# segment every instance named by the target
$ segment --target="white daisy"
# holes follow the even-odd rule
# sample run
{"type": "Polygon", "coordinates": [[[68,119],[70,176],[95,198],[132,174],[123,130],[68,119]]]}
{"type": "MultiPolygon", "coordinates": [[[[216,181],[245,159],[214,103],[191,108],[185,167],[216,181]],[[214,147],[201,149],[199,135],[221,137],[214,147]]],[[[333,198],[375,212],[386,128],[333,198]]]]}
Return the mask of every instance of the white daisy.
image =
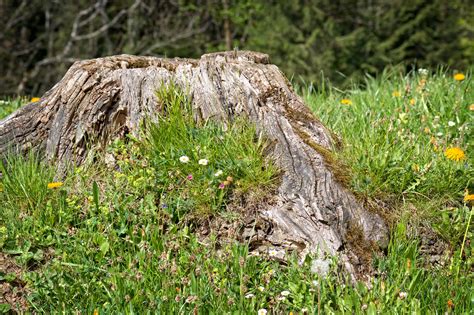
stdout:
{"type": "Polygon", "coordinates": [[[188,156],[183,155],[183,157],[182,155],[179,159],[181,163],[188,163],[190,160],[188,156]]]}
{"type": "Polygon", "coordinates": [[[290,291],[286,290],[284,291],[282,291],[281,294],[283,296],[289,296],[290,295],[290,291]]]}

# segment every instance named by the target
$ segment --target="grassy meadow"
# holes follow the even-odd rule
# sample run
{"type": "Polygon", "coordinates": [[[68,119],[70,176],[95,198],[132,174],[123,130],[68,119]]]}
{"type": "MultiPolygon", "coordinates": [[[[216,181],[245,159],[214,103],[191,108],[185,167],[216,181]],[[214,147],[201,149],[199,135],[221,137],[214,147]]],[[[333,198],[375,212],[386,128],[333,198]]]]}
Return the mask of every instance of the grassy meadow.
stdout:
{"type": "MultiPolygon", "coordinates": [[[[339,272],[335,261],[325,278],[311,272],[311,256],[302,262],[293,256],[288,257],[288,264],[280,264],[268,254],[251,255],[247,245],[230,241],[222,242],[215,233],[202,233],[202,226],[212,218],[238,223],[243,202],[255,203],[269,197],[278,185],[278,169],[265,156],[266,140],[255,136],[255,128],[244,121],[236,121],[226,130],[212,123],[198,125],[191,119],[189,99],[174,87],[159,87],[157,95],[167,107],[167,115],[158,117],[158,124],[147,124],[140,138],[129,137],[113,142],[105,152],[91,152],[85,164],[72,170],[63,178],[55,177],[54,168],[33,152],[26,157],[8,155],[0,166],[0,260],[3,266],[0,270],[0,313],[17,310],[37,313],[126,314],[331,314],[353,313],[358,314],[470,314],[474,308],[473,208],[474,184],[472,121],[474,114],[474,95],[472,74],[459,75],[441,70],[433,73],[422,71],[402,76],[396,73],[385,73],[379,79],[367,78],[364,87],[342,91],[330,86],[315,89],[310,86],[298,90],[318,118],[341,138],[344,146],[337,156],[351,171],[351,188],[367,205],[379,211],[391,225],[393,235],[385,254],[374,254],[372,275],[354,285],[339,272]]],[[[29,100],[0,100],[0,119],[29,100]]]]}

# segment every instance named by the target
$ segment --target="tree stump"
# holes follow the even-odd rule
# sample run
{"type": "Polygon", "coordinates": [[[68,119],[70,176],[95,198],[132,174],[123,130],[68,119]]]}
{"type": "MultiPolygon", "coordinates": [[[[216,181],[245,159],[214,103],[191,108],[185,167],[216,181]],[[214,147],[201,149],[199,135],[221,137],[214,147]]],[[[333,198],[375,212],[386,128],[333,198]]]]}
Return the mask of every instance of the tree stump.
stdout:
{"type": "Polygon", "coordinates": [[[344,185],[344,170],[338,168],[331,154],[337,145],[337,139],[313,115],[278,68],[270,63],[267,54],[245,51],[204,54],[199,60],[185,59],[168,59],[122,55],[77,62],[68,70],[63,79],[44,95],[39,102],[28,104],[0,122],[0,156],[13,147],[22,152],[35,148],[40,150],[62,167],[71,161],[79,165],[84,159],[90,143],[102,145],[127,131],[136,132],[143,118],[161,110],[155,95],[158,86],[172,81],[188,93],[192,99],[193,114],[196,120],[214,119],[225,123],[242,114],[256,124],[258,130],[274,143],[270,154],[282,171],[282,177],[275,203],[261,207],[258,216],[268,225],[264,232],[247,230],[243,232],[252,242],[288,249],[295,249],[303,255],[317,252],[340,256],[350,274],[354,276],[361,257],[361,243],[387,245],[387,228],[380,216],[367,210],[344,185]]]}

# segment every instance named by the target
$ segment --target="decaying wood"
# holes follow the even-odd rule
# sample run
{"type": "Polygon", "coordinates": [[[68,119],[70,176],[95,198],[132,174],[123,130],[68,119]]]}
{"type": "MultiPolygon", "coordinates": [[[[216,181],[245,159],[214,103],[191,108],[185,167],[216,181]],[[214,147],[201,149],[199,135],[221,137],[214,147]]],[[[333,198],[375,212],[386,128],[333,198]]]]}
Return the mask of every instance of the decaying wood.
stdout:
{"type": "Polygon", "coordinates": [[[246,230],[244,234],[255,244],[269,244],[274,247],[296,249],[303,255],[310,252],[323,252],[342,257],[348,271],[354,274],[354,266],[359,254],[348,241],[353,238],[352,231],[358,231],[362,236],[361,242],[387,244],[387,228],[379,216],[365,209],[341,182],[341,172],[330,158],[335,146],[335,140],[330,133],[313,115],[299,96],[295,94],[287,80],[275,65],[269,64],[268,55],[252,52],[227,52],[203,55],[199,60],[181,59],[167,59],[123,55],[76,62],[68,71],[62,80],[43,96],[39,102],[27,105],[0,122],[0,154],[13,146],[25,151],[31,148],[39,148],[61,166],[70,161],[81,163],[85,156],[88,143],[105,144],[110,139],[128,130],[132,132],[137,130],[142,119],[160,110],[154,93],[161,84],[173,81],[191,94],[194,117],[199,120],[213,119],[226,122],[237,116],[244,115],[256,123],[259,132],[263,132],[275,145],[271,154],[283,172],[276,202],[269,206],[262,206],[258,216],[271,227],[263,233],[246,230]]]}

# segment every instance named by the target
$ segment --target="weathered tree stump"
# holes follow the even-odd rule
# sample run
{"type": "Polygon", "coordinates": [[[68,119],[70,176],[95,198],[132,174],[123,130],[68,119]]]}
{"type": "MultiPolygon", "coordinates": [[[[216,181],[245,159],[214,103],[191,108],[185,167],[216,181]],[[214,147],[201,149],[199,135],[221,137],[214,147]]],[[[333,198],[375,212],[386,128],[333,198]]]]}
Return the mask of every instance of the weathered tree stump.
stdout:
{"type": "Polygon", "coordinates": [[[269,64],[268,56],[260,53],[243,51],[205,54],[199,60],[183,59],[167,59],[123,55],[76,62],[59,82],[36,103],[28,104],[0,122],[0,155],[13,146],[23,152],[33,148],[41,149],[49,159],[54,159],[58,165],[64,165],[68,162],[80,163],[84,160],[88,144],[94,143],[103,145],[126,130],[137,131],[143,118],[152,114],[160,109],[154,92],[161,84],[173,81],[191,95],[193,112],[197,120],[215,119],[224,122],[243,115],[255,123],[258,131],[263,133],[274,145],[271,155],[282,170],[282,178],[275,204],[260,208],[259,217],[271,227],[263,233],[246,233],[252,241],[270,244],[275,247],[296,249],[303,255],[310,252],[323,252],[342,257],[348,271],[354,275],[360,253],[353,248],[361,245],[353,242],[387,244],[387,227],[379,216],[365,209],[349,190],[342,183],[342,174],[331,159],[331,151],[335,149],[336,140],[326,128],[316,119],[298,95],[293,91],[289,82],[275,65],[269,64]]]}

